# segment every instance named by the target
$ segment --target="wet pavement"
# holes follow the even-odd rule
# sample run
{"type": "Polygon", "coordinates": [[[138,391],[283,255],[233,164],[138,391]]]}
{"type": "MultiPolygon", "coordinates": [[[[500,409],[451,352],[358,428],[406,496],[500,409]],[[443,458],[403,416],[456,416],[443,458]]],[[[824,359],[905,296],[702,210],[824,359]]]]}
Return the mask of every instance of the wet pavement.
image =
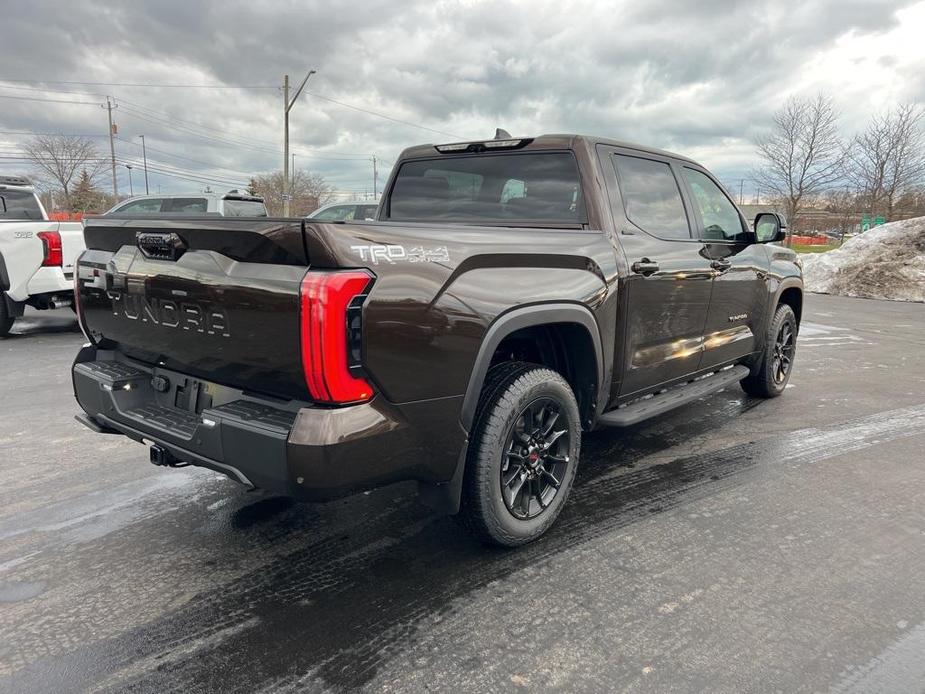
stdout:
{"type": "Polygon", "coordinates": [[[68,367],[82,339],[69,312],[29,313],[0,349],[0,692],[79,692],[473,691],[782,691],[925,692],[925,305],[808,296],[793,381],[782,399],[759,401],[734,388],[628,430],[605,430],[586,435],[577,485],[558,523],[546,538],[518,551],[487,549],[468,538],[452,519],[433,516],[417,502],[411,485],[400,485],[326,504],[300,504],[245,489],[208,470],[164,470],[147,464],[144,447],[118,437],[96,436],[75,422],[68,367]]]}

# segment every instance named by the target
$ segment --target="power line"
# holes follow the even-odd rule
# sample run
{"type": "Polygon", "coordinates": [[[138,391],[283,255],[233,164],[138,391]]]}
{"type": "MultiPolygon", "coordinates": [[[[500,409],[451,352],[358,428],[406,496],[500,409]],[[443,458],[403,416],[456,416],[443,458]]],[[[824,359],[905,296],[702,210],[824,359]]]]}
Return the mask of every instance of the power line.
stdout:
{"type": "Polygon", "coordinates": [[[66,90],[43,87],[35,87],[19,86],[8,84],[4,84],[0,83],[0,88],[4,89],[20,91],[25,91],[42,92],[58,94],[72,94],[85,96],[102,97],[106,96],[103,92],[93,92],[66,90]]]}
{"type": "Polygon", "coordinates": [[[29,97],[14,95],[8,95],[0,94],[0,98],[15,100],[21,100],[43,102],[72,104],[93,105],[100,105],[96,102],[92,102],[71,100],[48,99],[35,97],[29,97]]]}
{"type": "MultiPolygon", "coordinates": [[[[213,163],[203,161],[179,155],[174,154],[165,150],[147,145],[148,150],[157,152],[173,158],[181,159],[219,170],[222,170],[236,174],[249,175],[239,170],[235,170],[220,166],[213,163]]],[[[141,144],[115,136],[117,141],[128,144],[137,148],[141,148],[141,144]]]]}
{"type": "Polygon", "coordinates": [[[278,85],[224,85],[212,84],[166,83],[118,83],[75,81],[66,81],[23,79],[12,79],[0,78],[0,82],[11,82],[31,84],[56,84],[88,86],[129,87],[152,88],[190,88],[213,89],[279,89],[278,85]]]}
{"type": "MultiPolygon", "coordinates": [[[[155,113],[165,117],[164,123],[175,127],[176,123],[186,124],[191,128],[220,133],[224,133],[230,137],[217,139],[228,139],[236,144],[241,144],[253,147],[253,143],[265,144],[270,147],[276,147],[274,142],[250,138],[244,139],[227,131],[203,125],[176,117],[166,112],[157,110],[121,97],[117,99],[127,110],[136,112],[140,110],[148,117],[156,119],[155,113]]],[[[307,153],[317,150],[302,150],[296,152],[299,157],[329,158],[336,161],[341,159],[333,157],[326,157],[327,154],[338,155],[345,157],[354,157],[366,159],[368,155],[364,153],[349,153],[333,151],[325,152],[320,155],[312,155],[307,153]]],[[[264,150],[278,155],[282,150],[264,150]]],[[[210,133],[208,136],[214,138],[218,137],[210,133]]]]}
{"type": "MultiPolygon", "coordinates": [[[[6,79],[0,78],[0,82],[9,82],[31,84],[62,84],[67,85],[121,87],[156,88],[190,88],[213,89],[238,89],[279,90],[279,85],[229,85],[201,84],[197,85],[188,83],[176,84],[141,83],[120,83],[69,81],[58,81],[19,79],[6,79]]],[[[380,112],[351,104],[317,93],[305,92],[312,96],[347,108],[392,121],[401,124],[456,138],[462,139],[462,136],[390,116],[380,112]]]]}
{"type": "MultiPolygon", "coordinates": [[[[193,126],[198,129],[167,119],[162,119],[143,112],[129,106],[124,106],[123,114],[158,125],[167,126],[177,131],[227,146],[232,146],[270,155],[277,155],[283,150],[275,150],[263,147],[255,146],[250,142],[261,142],[258,140],[242,141],[198,131],[206,129],[202,126],[193,126]]],[[[364,161],[366,157],[328,157],[300,152],[295,152],[302,158],[335,161],[364,161]]],[[[120,103],[125,103],[120,98],[120,103]]]]}
{"type": "Polygon", "coordinates": [[[417,128],[459,139],[463,139],[463,136],[432,128],[393,117],[373,110],[360,107],[337,100],[317,93],[306,92],[308,95],[348,108],[389,120],[390,121],[417,128]]]}

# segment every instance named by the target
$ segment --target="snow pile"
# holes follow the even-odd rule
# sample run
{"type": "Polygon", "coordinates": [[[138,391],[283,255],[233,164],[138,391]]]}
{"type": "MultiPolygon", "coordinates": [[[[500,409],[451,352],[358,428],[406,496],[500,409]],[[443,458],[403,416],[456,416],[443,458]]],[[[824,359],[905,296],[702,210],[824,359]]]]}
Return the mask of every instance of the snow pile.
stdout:
{"type": "Polygon", "coordinates": [[[869,298],[925,302],[925,216],[878,226],[845,242],[840,248],[823,253],[802,255],[805,289],[810,292],[869,298]]]}

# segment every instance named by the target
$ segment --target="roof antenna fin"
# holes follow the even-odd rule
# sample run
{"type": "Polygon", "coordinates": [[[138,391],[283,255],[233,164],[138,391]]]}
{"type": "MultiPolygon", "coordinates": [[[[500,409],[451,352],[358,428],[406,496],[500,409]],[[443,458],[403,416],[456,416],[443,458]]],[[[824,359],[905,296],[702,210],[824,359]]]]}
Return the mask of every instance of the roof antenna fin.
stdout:
{"type": "Polygon", "coordinates": [[[503,129],[497,128],[493,139],[496,140],[511,139],[512,137],[510,133],[503,129]]]}

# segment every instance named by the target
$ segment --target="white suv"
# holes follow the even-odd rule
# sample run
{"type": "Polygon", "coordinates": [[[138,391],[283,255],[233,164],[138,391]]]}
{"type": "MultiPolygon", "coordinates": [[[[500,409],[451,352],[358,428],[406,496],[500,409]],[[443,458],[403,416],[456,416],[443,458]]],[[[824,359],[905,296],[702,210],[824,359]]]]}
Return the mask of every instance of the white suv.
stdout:
{"type": "Polygon", "coordinates": [[[190,216],[212,214],[231,217],[268,217],[267,211],[263,198],[234,190],[224,194],[207,193],[135,196],[119,203],[104,214],[157,215],[169,214],[190,216]]]}

